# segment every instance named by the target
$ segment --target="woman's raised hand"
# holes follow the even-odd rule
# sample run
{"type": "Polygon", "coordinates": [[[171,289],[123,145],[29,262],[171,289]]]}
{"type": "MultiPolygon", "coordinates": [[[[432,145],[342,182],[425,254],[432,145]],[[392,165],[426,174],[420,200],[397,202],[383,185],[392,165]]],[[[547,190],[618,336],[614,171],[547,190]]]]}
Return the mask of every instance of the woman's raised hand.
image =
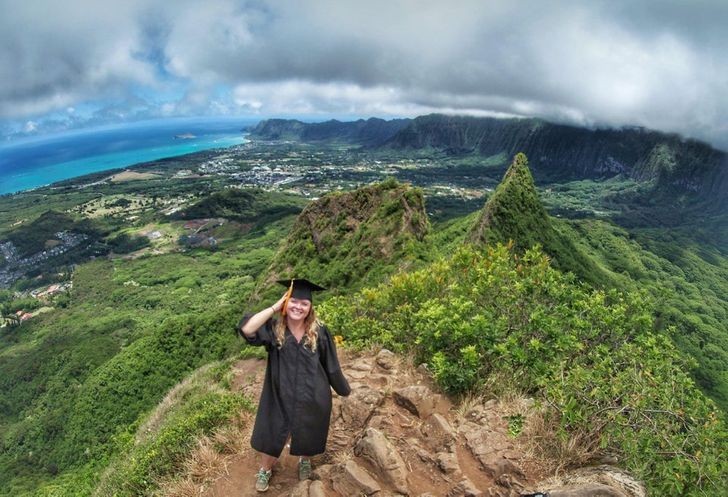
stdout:
{"type": "Polygon", "coordinates": [[[288,292],[285,292],[281,298],[274,304],[270,307],[272,308],[274,312],[278,312],[282,309],[285,302],[288,296],[288,292]]]}

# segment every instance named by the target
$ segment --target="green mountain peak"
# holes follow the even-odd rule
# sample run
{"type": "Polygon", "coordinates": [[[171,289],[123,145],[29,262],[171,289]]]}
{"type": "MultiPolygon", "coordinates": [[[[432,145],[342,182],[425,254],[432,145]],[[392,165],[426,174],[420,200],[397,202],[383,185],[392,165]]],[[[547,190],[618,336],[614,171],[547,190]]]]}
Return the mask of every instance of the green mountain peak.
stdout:
{"type": "Polygon", "coordinates": [[[517,252],[523,252],[539,244],[545,253],[553,259],[554,266],[561,270],[574,273],[579,279],[598,286],[614,284],[613,277],[584,252],[564,228],[562,221],[552,219],[541,202],[528,165],[526,154],[518,153],[506,172],[503,179],[484,206],[478,219],[471,229],[468,240],[476,245],[512,244],[517,252]]]}
{"type": "Polygon", "coordinates": [[[424,205],[424,197],[419,189],[390,179],[383,182],[362,187],[354,191],[343,193],[339,192],[328,194],[310,203],[297,218],[288,236],[283,243],[268,271],[266,280],[261,283],[260,291],[274,286],[275,279],[295,276],[307,278],[327,288],[333,289],[356,286],[374,281],[399,269],[406,268],[417,258],[418,250],[430,228],[424,205]]]}
{"type": "Polygon", "coordinates": [[[512,240],[517,249],[526,250],[537,243],[542,244],[552,236],[553,229],[548,215],[539,198],[528,164],[528,160],[525,154],[519,152],[506,172],[502,181],[487,201],[478,222],[472,228],[469,239],[475,243],[507,243],[512,240]]]}

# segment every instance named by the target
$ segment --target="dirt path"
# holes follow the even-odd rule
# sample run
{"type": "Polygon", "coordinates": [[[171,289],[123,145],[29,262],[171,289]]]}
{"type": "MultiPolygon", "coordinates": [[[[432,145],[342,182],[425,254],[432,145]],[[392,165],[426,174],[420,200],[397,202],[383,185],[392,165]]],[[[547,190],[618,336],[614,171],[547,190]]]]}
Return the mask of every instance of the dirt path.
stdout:
{"type": "MultiPolygon", "coordinates": [[[[456,496],[480,495],[517,496],[540,477],[534,463],[523,455],[508,432],[508,424],[497,402],[474,403],[455,409],[447,398],[437,392],[425,370],[416,370],[388,351],[359,355],[343,351],[341,355],[342,367],[352,387],[352,394],[347,398],[334,397],[331,428],[326,454],[313,458],[314,481],[299,482],[297,476],[297,458],[285,453],[274,469],[270,488],[266,495],[312,497],[365,495],[456,496]]],[[[229,456],[223,473],[199,494],[206,497],[249,497],[260,495],[254,490],[255,474],[259,464],[257,454],[248,446],[240,454],[229,456]]],[[[259,396],[266,362],[249,358],[235,364],[234,388],[255,399],[259,396]]],[[[245,436],[249,439],[251,426],[245,436]]]]}

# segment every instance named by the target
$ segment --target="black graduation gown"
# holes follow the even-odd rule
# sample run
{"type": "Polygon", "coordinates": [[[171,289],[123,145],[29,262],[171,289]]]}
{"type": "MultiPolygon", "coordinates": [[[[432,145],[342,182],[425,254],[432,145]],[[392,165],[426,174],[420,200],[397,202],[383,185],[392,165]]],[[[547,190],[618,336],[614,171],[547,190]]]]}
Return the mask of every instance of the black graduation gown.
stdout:
{"type": "Polygon", "coordinates": [[[350,394],[350,387],[340,368],[335,346],[327,328],[323,326],[319,329],[317,347],[315,352],[304,346],[304,338],[299,343],[286,327],[284,342],[280,349],[275,344],[274,328],[276,321],[270,318],[251,338],[242,334],[242,327],[251,316],[245,316],[238,325],[237,331],[251,345],[265,346],[268,354],[265,378],[261,394],[251,441],[252,447],[256,450],[274,457],[280,456],[290,433],[291,437],[290,454],[295,455],[311,456],[325,452],[329,427],[332,403],[331,386],[339,395],[346,396],[350,394]]]}

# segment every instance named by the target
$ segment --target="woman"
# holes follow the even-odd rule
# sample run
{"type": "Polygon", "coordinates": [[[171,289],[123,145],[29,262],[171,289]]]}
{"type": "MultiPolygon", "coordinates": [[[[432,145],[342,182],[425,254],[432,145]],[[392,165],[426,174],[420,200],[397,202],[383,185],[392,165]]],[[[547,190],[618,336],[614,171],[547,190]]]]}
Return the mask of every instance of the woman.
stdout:
{"type": "Polygon", "coordinates": [[[290,436],[290,454],[299,456],[299,479],[308,479],[311,473],[310,457],[324,452],[328,433],[331,409],[331,386],[340,395],[349,396],[350,388],[340,368],[334,343],[327,329],[316,317],[312,304],[312,292],[324,289],[304,279],[277,281],[290,289],[276,303],[251,316],[245,316],[237,328],[249,344],[265,346],[268,353],[266,373],[251,441],[252,447],[261,453],[261,466],[257,475],[256,490],[263,492],[267,490],[273,467],[290,436]],[[279,320],[272,319],[277,312],[282,313],[279,320]]]}

